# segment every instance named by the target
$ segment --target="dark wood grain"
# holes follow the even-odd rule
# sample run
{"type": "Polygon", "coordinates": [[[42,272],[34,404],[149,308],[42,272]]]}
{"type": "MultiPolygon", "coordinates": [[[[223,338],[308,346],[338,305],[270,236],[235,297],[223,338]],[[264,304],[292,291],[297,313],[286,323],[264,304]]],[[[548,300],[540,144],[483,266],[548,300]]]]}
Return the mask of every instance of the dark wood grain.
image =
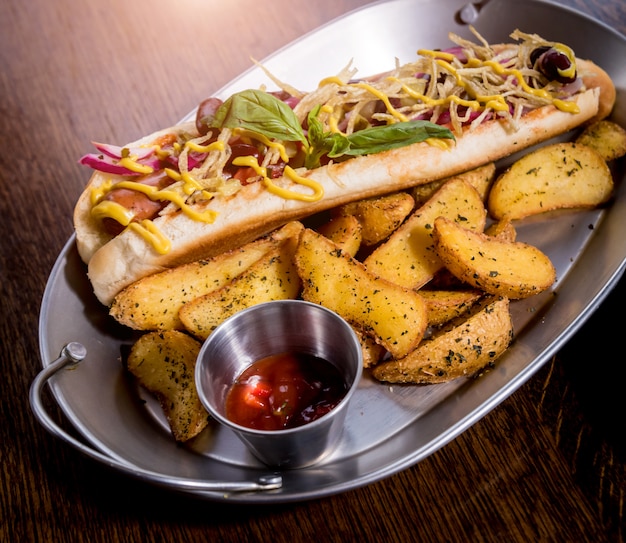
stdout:
{"type": "MultiPolygon", "coordinates": [[[[28,389],[40,366],[37,331],[41,298],[50,269],[72,231],[72,208],[86,181],[84,170],[75,160],[89,149],[90,140],[127,142],[182,117],[212,88],[217,88],[250,66],[249,50],[260,58],[335,17],[366,3],[358,0],[278,0],[262,3],[251,0],[106,1],[31,0],[24,2],[4,2],[0,8],[0,289],[1,379],[0,390],[0,542],[307,541],[621,541],[624,537],[625,472],[623,383],[625,374],[618,319],[626,292],[624,280],[570,342],[524,386],[464,434],[417,465],[383,481],[333,497],[310,502],[266,507],[234,506],[197,500],[158,489],[98,465],[50,435],[36,423],[28,404],[28,389]]],[[[618,30],[626,34],[626,4],[621,0],[561,0],[618,30]]],[[[60,410],[50,401],[49,410],[62,421],[60,410]]]]}

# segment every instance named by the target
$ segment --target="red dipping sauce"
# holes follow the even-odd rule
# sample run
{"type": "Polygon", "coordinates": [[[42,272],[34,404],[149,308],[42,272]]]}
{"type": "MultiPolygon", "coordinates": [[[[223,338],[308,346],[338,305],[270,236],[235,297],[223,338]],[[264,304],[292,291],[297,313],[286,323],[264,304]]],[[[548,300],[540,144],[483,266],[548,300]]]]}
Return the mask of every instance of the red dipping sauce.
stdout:
{"type": "Polygon", "coordinates": [[[282,353],[258,360],[240,374],[226,395],[225,409],[226,417],[237,425],[260,430],[281,430],[300,426],[316,420],[334,408],[347,393],[347,386],[338,369],[328,361],[309,354],[301,353],[282,353]]]}

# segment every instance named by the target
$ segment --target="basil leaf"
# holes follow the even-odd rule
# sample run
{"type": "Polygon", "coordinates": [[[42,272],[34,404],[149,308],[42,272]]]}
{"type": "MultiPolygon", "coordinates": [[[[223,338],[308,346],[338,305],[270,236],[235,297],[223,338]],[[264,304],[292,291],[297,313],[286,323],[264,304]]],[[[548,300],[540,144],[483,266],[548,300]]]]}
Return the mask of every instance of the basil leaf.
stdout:
{"type": "Polygon", "coordinates": [[[308,132],[306,136],[293,110],[286,104],[271,94],[260,90],[245,90],[231,96],[219,107],[210,123],[211,128],[240,128],[249,130],[271,139],[302,142],[306,150],[305,167],[309,169],[319,167],[321,159],[325,154],[331,158],[372,154],[424,141],[429,138],[455,139],[453,133],[448,129],[426,121],[411,121],[363,129],[347,136],[338,133],[326,132],[318,117],[321,106],[316,107],[308,114],[308,132]]]}
{"type": "Polygon", "coordinates": [[[320,106],[317,106],[308,113],[307,124],[308,128],[307,133],[307,137],[309,143],[305,159],[305,168],[310,170],[319,167],[321,158],[327,151],[325,140],[325,135],[322,124],[319,120],[317,116],[320,110],[320,106]]]}
{"type": "Polygon", "coordinates": [[[230,96],[217,110],[211,122],[211,127],[220,129],[225,127],[233,129],[238,128],[246,129],[272,139],[287,141],[299,141],[308,144],[294,111],[286,104],[271,94],[258,90],[246,90],[230,96]]]}
{"type": "Polygon", "coordinates": [[[332,152],[337,156],[341,156],[344,150],[349,148],[349,143],[346,137],[342,134],[329,132],[324,132],[324,127],[318,117],[321,107],[317,106],[309,112],[308,119],[308,130],[307,135],[309,142],[309,146],[304,166],[308,169],[313,169],[320,166],[321,157],[332,152]]]}
{"type": "Polygon", "coordinates": [[[307,135],[309,143],[313,147],[323,146],[325,135],[322,124],[318,117],[321,106],[317,105],[309,113],[307,119],[308,130],[307,135]]]}
{"type": "Polygon", "coordinates": [[[337,133],[333,133],[328,136],[326,141],[328,146],[330,146],[328,153],[328,157],[338,157],[349,153],[351,146],[350,139],[342,134],[337,133]]]}
{"type": "Polygon", "coordinates": [[[350,148],[344,149],[339,149],[339,154],[334,155],[329,153],[329,157],[333,158],[343,155],[356,156],[376,153],[405,146],[424,141],[430,138],[455,139],[451,131],[446,128],[427,121],[418,120],[373,127],[355,132],[347,136],[350,148]]]}
{"type": "Polygon", "coordinates": [[[313,169],[320,166],[321,158],[325,155],[336,157],[346,154],[345,151],[349,149],[349,141],[344,135],[336,133],[324,133],[323,139],[318,139],[314,145],[312,141],[307,151],[305,162],[306,169],[313,169]]]}

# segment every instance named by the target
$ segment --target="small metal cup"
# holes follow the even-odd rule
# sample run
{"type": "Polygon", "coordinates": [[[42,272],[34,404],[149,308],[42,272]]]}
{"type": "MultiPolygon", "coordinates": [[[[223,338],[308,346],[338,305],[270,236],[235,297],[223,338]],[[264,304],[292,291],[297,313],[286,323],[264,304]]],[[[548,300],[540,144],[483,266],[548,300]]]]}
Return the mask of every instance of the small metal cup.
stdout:
{"type": "Polygon", "coordinates": [[[319,305],[299,300],[282,300],[260,304],[235,314],[216,328],[205,342],[198,356],[195,373],[196,386],[201,401],[213,418],[233,431],[259,460],[269,466],[284,468],[295,468],[308,466],[319,461],[332,451],[340,439],[349,402],[360,381],[363,365],[361,348],[357,336],[348,323],[335,313],[319,305]],[[335,408],[318,419],[298,427],[272,431],[255,430],[234,423],[225,416],[225,402],[228,391],[235,380],[249,365],[265,357],[286,352],[308,353],[333,363],[340,371],[347,385],[347,393],[335,408]]]}

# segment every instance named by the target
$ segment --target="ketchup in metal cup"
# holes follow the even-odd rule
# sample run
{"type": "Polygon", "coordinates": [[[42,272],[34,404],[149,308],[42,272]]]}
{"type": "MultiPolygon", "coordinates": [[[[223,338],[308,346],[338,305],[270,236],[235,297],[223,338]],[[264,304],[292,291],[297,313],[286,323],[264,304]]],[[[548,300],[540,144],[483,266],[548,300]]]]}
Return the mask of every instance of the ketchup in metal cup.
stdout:
{"type": "Polygon", "coordinates": [[[259,430],[281,430],[296,427],[312,422],[332,410],[347,393],[347,386],[338,369],[328,361],[310,354],[302,353],[283,353],[263,358],[253,363],[238,376],[226,396],[225,411],[227,418],[238,425],[259,430]]]}

